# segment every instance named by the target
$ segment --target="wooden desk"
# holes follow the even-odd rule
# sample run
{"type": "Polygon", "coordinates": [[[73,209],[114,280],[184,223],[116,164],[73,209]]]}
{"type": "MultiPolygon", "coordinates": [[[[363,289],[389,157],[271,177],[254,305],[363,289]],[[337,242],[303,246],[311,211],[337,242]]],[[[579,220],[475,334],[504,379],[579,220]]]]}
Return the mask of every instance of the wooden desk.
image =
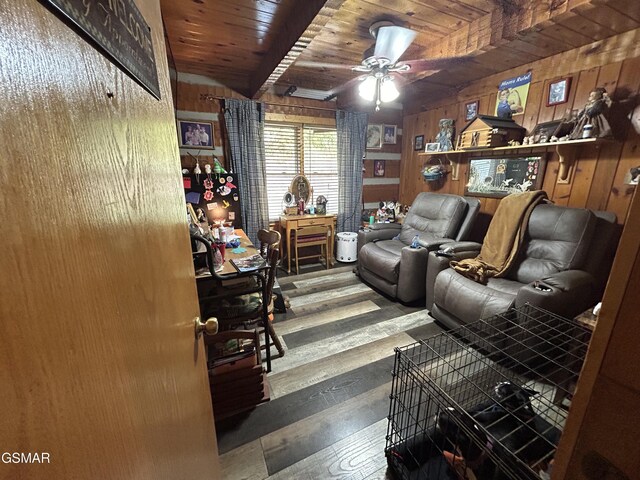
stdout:
{"type": "MultiPolygon", "coordinates": [[[[222,270],[216,273],[222,276],[232,274],[238,273],[237,269],[231,264],[230,260],[234,258],[242,258],[259,253],[257,248],[252,243],[242,229],[235,229],[235,234],[240,237],[240,247],[246,248],[246,252],[240,253],[233,253],[231,248],[225,248],[225,259],[222,270]]],[[[200,271],[200,273],[196,272],[196,280],[207,279],[211,279],[212,277],[211,273],[207,270],[200,271]]],[[[204,254],[204,252],[193,253],[198,254],[200,253],[204,254]]]]}
{"type": "Polygon", "coordinates": [[[279,220],[280,228],[283,238],[286,242],[287,262],[287,272],[291,273],[291,233],[299,228],[309,226],[321,226],[325,225],[329,227],[331,232],[330,243],[330,258],[332,263],[333,256],[335,229],[334,225],[336,216],[332,214],[318,215],[304,214],[306,215],[281,215],[279,220]]]}

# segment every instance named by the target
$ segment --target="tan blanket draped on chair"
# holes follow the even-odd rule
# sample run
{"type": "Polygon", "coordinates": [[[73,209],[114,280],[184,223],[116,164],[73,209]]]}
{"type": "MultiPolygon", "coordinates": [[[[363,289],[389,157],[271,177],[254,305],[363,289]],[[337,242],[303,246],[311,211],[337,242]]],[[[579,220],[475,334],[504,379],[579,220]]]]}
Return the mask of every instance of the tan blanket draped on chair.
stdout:
{"type": "Polygon", "coordinates": [[[534,207],[547,198],[545,191],[533,191],[516,194],[512,194],[502,199],[491,221],[479,255],[475,258],[451,262],[451,266],[459,273],[479,283],[485,284],[490,277],[499,277],[504,275],[517,257],[519,250],[524,238],[530,215],[534,207]]]}

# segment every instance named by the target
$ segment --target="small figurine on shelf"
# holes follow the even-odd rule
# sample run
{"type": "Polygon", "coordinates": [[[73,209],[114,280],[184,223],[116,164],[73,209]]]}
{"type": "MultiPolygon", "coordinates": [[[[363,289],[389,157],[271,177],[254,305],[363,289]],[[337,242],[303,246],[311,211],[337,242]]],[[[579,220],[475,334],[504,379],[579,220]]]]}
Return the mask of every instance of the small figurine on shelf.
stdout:
{"type": "Polygon", "coordinates": [[[578,114],[578,119],[574,128],[570,135],[570,139],[591,138],[599,138],[608,137],[612,135],[611,127],[605,117],[605,113],[611,105],[612,101],[603,87],[598,87],[590,92],[589,98],[584,108],[578,114]]]}
{"type": "Polygon", "coordinates": [[[454,128],[454,119],[441,119],[439,122],[439,126],[440,130],[436,137],[436,141],[440,146],[439,151],[448,151],[453,150],[453,146],[454,128]]]}

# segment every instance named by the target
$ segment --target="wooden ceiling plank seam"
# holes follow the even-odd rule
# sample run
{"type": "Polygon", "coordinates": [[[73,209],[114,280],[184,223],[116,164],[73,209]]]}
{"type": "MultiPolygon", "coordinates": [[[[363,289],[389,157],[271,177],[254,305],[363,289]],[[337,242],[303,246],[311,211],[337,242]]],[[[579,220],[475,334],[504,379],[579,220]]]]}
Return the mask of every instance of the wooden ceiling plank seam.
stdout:
{"type": "MultiPolygon", "coordinates": [[[[639,23],[640,23],[640,3],[636,0],[615,0],[615,2],[607,2],[608,6],[612,9],[623,15],[628,17],[639,23]]],[[[605,0],[598,0],[598,2],[603,1],[607,1],[605,0]]]]}
{"type": "Polygon", "coordinates": [[[581,16],[585,18],[592,23],[597,25],[602,29],[609,32],[610,36],[630,30],[637,27],[638,23],[631,18],[618,12],[607,5],[588,5],[581,5],[574,10],[581,16]]]}
{"type": "Polygon", "coordinates": [[[305,49],[308,44],[346,0],[306,0],[301,8],[290,11],[290,16],[286,29],[281,30],[280,35],[274,39],[268,54],[264,57],[257,70],[253,74],[248,96],[252,98],[258,98],[277,81],[280,76],[273,73],[280,64],[289,66],[291,56],[298,57],[301,51],[297,48],[305,49]],[[299,38],[310,39],[301,42],[299,38]]]}
{"type": "Polygon", "coordinates": [[[420,4],[435,9],[439,12],[446,12],[446,14],[463,22],[470,22],[486,14],[487,12],[472,7],[468,4],[462,5],[458,2],[454,0],[414,0],[414,3],[420,4]]]}

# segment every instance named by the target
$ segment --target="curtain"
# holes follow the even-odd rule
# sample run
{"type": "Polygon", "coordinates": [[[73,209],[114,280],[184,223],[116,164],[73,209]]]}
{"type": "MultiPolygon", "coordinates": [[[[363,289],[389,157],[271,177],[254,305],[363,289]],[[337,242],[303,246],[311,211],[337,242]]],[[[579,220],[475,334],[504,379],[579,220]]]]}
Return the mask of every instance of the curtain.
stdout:
{"type": "Polygon", "coordinates": [[[224,118],[229,143],[230,163],[232,171],[236,173],[238,178],[243,223],[242,227],[249,238],[254,244],[258,245],[257,232],[262,228],[269,228],[265,160],[264,137],[264,104],[247,100],[225,99],[224,118]]]}
{"type": "Polygon", "coordinates": [[[338,207],[337,232],[357,232],[361,222],[361,202],[363,179],[362,175],[363,161],[366,144],[366,134],[368,117],[366,113],[343,111],[337,110],[336,115],[337,141],[338,169],[338,207]]]}

